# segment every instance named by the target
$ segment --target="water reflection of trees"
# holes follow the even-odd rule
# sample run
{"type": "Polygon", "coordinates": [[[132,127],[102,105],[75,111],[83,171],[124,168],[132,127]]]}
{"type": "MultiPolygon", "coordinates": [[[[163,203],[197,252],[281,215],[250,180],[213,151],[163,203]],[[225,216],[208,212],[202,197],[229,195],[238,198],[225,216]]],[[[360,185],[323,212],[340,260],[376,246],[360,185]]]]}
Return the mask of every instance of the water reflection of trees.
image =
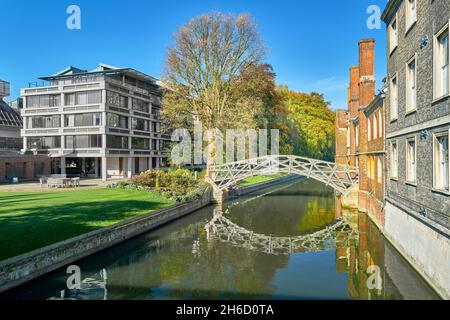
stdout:
{"type": "MultiPolygon", "coordinates": [[[[289,267],[290,255],[271,255],[234,246],[218,241],[209,241],[204,227],[211,220],[211,206],[196,214],[96,255],[79,264],[84,274],[91,278],[98,270],[107,269],[106,286],[108,299],[250,299],[273,298],[276,291],[274,279],[279,270],[289,267]]],[[[359,231],[358,239],[352,242],[338,241],[335,247],[335,261],[336,271],[348,274],[348,297],[354,299],[399,299],[412,296],[426,298],[435,297],[423,283],[386,242],[376,227],[371,224],[365,215],[356,212],[341,212],[339,206],[335,207],[335,199],[326,194],[317,193],[316,184],[304,184],[287,188],[272,195],[252,201],[248,198],[238,200],[236,206],[223,207],[230,210],[227,216],[233,222],[256,232],[282,236],[312,233],[332,223],[336,218],[344,216],[353,227],[359,231]],[[377,265],[381,268],[382,290],[368,290],[367,285],[367,268],[371,265],[377,265]]],[[[51,291],[46,297],[53,295],[64,288],[66,277],[62,271],[60,289],[51,291]]],[[[98,299],[102,298],[99,290],[86,294],[83,298],[98,299]]],[[[336,233],[336,239],[344,238],[345,234],[336,233]]],[[[65,292],[65,297],[71,296],[69,292],[65,292]]]]}

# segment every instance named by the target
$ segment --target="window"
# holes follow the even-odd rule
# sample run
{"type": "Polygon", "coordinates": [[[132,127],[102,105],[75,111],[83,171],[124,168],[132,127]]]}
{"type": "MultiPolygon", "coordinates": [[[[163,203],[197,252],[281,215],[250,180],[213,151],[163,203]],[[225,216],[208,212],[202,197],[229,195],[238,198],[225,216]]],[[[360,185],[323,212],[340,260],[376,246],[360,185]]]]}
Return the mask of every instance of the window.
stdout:
{"type": "Polygon", "coordinates": [[[449,31],[447,27],[436,36],[435,35],[434,56],[434,98],[439,98],[448,94],[449,94],[449,31]]]}
{"type": "Polygon", "coordinates": [[[398,43],[398,34],[397,23],[397,19],[394,19],[389,28],[389,34],[390,48],[390,52],[391,52],[397,47],[398,43]]]}
{"type": "Polygon", "coordinates": [[[417,17],[416,4],[416,0],[406,0],[406,29],[408,30],[416,21],[417,17]]]}
{"type": "Polygon", "coordinates": [[[359,145],[359,125],[356,125],[355,128],[355,146],[358,147],[359,145]]]}
{"type": "Polygon", "coordinates": [[[59,137],[28,137],[27,140],[27,145],[28,149],[49,149],[60,148],[61,146],[61,138],[59,137]]]}
{"type": "Polygon", "coordinates": [[[381,109],[379,109],[378,112],[379,115],[378,120],[378,135],[381,139],[383,136],[383,114],[381,109]]]}
{"type": "Polygon", "coordinates": [[[416,59],[414,58],[407,63],[406,73],[406,96],[407,100],[406,107],[406,111],[408,112],[416,110],[417,106],[416,105],[416,59]]]}
{"type": "Polygon", "coordinates": [[[42,95],[38,96],[29,96],[26,98],[27,104],[27,108],[42,108],[55,107],[60,106],[61,96],[59,95],[42,95]]]}
{"type": "Polygon", "coordinates": [[[406,159],[407,163],[407,167],[406,178],[407,182],[415,183],[416,181],[416,144],[415,139],[412,139],[407,141],[406,159]]]}
{"type": "Polygon", "coordinates": [[[109,127],[116,128],[121,128],[128,129],[128,117],[123,116],[112,113],[108,113],[108,121],[109,127]]]}
{"type": "Polygon", "coordinates": [[[128,98],[119,94],[115,92],[109,91],[107,91],[107,103],[112,106],[115,106],[128,109],[128,98]]]}
{"type": "Polygon", "coordinates": [[[372,128],[372,127],[370,115],[366,118],[368,118],[368,125],[367,129],[368,137],[368,141],[371,141],[372,139],[372,134],[371,136],[372,128]]]}
{"type": "Polygon", "coordinates": [[[32,116],[34,117],[29,117],[27,118],[28,124],[28,128],[30,129],[51,128],[58,128],[60,127],[61,117],[59,116],[32,116]]]}
{"type": "Polygon", "coordinates": [[[373,138],[376,139],[377,139],[378,135],[378,116],[376,112],[374,112],[374,116],[373,131],[373,138]]]}
{"type": "Polygon", "coordinates": [[[96,91],[92,91],[82,92],[71,93],[65,94],[65,105],[68,106],[74,105],[78,105],[97,104],[102,102],[102,94],[100,90],[96,91]]]}
{"type": "Polygon", "coordinates": [[[137,118],[133,118],[132,121],[132,127],[134,130],[147,131],[148,131],[149,126],[149,122],[146,120],[141,119],[137,118]]]}
{"type": "Polygon", "coordinates": [[[101,148],[102,146],[102,136],[100,135],[82,135],[78,136],[66,136],[65,139],[65,147],[66,149],[87,148],[101,148]]]}
{"type": "Polygon", "coordinates": [[[143,138],[137,138],[133,137],[132,140],[132,148],[135,149],[145,150],[149,150],[150,146],[150,142],[149,139],[143,138]]]}
{"type": "Polygon", "coordinates": [[[382,178],[383,180],[382,171],[382,159],[379,155],[377,158],[377,176],[378,184],[382,184],[382,178]]]}
{"type": "Polygon", "coordinates": [[[107,138],[107,148],[120,149],[128,149],[128,137],[118,136],[114,136],[108,135],[107,138]]]}
{"type": "Polygon", "coordinates": [[[434,136],[434,189],[449,191],[449,143],[449,133],[434,136]]]}
{"type": "Polygon", "coordinates": [[[398,146],[396,141],[392,141],[390,147],[390,176],[395,179],[398,178],[398,146]]]}
{"type": "Polygon", "coordinates": [[[390,90],[390,117],[391,121],[397,119],[398,117],[398,87],[397,76],[395,76],[391,79],[390,90]]]}
{"type": "Polygon", "coordinates": [[[133,98],[132,101],[132,106],[133,110],[140,111],[140,112],[149,113],[150,109],[149,110],[149,105],[147,102],[137,99],[133,98]]]}
{"type": "Polygon", "coordinates": [[[100,126],[101,124],[101,113],[86,113],[84,114],[79,114],[65,115],[65,127],[81,127],[96,126],[100,126]]]}

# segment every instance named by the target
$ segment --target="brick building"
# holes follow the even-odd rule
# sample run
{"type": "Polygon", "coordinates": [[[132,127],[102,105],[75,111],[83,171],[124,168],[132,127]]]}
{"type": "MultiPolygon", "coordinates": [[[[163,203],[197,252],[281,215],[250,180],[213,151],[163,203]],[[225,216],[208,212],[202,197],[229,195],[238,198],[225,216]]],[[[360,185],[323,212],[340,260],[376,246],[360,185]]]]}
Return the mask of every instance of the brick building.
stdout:
{"type": "Polygon", "coordinates": [[[382,225],[384,220],[382,214],[384,195],[384,182],[383,178],[384,162],[384,123],[383,119],[384,109],[384,91],[375,97],[374,58],[375,41],[371,39],[364,39],[359,42],[359,65],[350,67],[350,84],[348,90],[348,110],[338,110],[336,114],[336,163],[358,166],[360,183],[358,193],[358,207],[360,211],[367,212],[374,219],[376,223],[382,225]]]}

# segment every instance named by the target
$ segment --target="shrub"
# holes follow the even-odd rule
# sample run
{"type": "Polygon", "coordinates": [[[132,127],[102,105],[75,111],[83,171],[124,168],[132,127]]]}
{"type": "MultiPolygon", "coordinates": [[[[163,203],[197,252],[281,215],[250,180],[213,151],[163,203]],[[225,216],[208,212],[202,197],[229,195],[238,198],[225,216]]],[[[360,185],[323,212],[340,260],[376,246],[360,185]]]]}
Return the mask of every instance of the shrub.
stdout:
{"type": "Polygon", "coordinates": [[[116,188],[155,190],[167,198],[180,202],[189,201],[200,197],[206,189],[206,185],[200,177],[205,175],[200,173],[197,179],[192,171],[185,169],[177,169],[165,172],[160,170],[149,170],[142,173],[138,176],[133,177],[129,181],[125,182],[122,181],[116,184],[116,188]]]}

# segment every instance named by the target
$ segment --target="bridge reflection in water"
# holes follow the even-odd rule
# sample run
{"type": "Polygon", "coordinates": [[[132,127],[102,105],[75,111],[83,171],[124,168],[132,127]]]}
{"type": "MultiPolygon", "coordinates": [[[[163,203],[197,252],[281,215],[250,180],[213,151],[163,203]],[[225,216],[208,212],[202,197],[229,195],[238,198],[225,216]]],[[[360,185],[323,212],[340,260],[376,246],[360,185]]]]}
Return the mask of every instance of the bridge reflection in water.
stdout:
{"type": "Polygon", "coordinates": [[[388,243],[364,215],[341,210],[332,190],[325,188],[323,184],[311,180],[307,180],[226,203],[222,208],[209,207],[159,229],[141,236],[79,262],[84,281],[80,290],[68,290],[66,286],[67,274],[61,270],[1,296],[0,298],[30,299],[263,299],[435,299],[436,295],[388,243]],[[380,266],[381,289],[369,289],[367,268],[373,265],[380,266]]]}

